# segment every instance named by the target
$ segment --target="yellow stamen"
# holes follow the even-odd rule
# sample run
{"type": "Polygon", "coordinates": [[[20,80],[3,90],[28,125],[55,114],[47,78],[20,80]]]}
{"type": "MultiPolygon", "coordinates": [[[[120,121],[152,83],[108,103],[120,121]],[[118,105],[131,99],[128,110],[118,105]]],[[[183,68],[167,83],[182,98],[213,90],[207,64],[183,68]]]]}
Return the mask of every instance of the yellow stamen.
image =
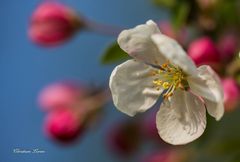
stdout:
{"type": "Polygon", "coordinates": [[[157,90],[158,90],[162,89],[167,90],[164,94],[163,96],[164,98],[168,98],[172,96],[174,91],[174,90],[178,88],[183,89],[183,83],[185,79],[185,75],[180,68],[174,66],[168,61],[160,66],[160,69],[158,69],[151,71],[151,76],[158,77],[153,80],[153,84],[156,89],[157,90]]]}
{"type": "Polygon", "coordinates": [[[162,81],[157,79],[153,81],[154,84],[158,86],[161,86],[162,85],[162,81]]]}
{"type": "Polygon", "coordinates": [[[168,82],[164,82],[162,85],[162,86],[164,89],[168,89],[170,87],[170,83],[168,82]]]}

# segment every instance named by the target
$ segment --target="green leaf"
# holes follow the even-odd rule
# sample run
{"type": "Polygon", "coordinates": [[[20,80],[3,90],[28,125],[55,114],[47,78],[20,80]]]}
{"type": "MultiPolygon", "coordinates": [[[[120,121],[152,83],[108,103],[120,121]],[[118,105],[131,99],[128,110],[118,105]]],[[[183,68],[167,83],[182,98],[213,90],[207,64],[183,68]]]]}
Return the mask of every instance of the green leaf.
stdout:
{"type": "Polygon", "coordinates": [[[239,16],[237,16],[239,13],[238,7],[236,2],[234,1],[224,1],[221,3],[219,3],[218,14],[217,14],[219,22],[219,24],[230,25],[231,25],[231,24],[236,26],[237,25],[240,23],[239,20],[240,22],[239,16]]]}
{"type": "Polygon", "coordinates": [[[177,0],[153,0],[153,3],[159,6],[165,7],[168,8],[172,8],[177,4],[177,0]]]}
{"type": "Polygon", "coordinates": [[[126,60],[130,58],[129,55],[120,48],[117,42],[113,42],[113,43],[109,45],[109,46],[105,51],[101,58],[101,63],[104,64],[111,64],[122,61],[126,60]]]}
{"type": "Polygon", "coordinates": [[[181,2],[183,3],[179,3],[179,5],[177,5],[172,14],[173,14],[172,17],[172,22],[175,29],[178,29],[184,25],[185,25],[190,12],[190,4],[186,2],[181,2]]]}

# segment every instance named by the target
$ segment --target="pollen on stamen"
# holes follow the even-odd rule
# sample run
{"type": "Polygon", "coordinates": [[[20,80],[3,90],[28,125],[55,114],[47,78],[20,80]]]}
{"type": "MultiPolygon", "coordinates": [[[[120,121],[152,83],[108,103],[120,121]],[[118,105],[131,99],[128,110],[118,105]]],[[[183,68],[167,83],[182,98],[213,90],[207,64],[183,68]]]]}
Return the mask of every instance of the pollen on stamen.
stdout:
{"type": "Polygon", "coordinates": [[[162,86],[164,89],[168,89],[170,87],[170,83],[168,82],[164,82],[162,85],[162,86]]]}
{"type": "Polygon", "coordinates": [[[171,97],[173,94],[176,88],[184,89],[183,88],[184,86],[182,85],[184,80],[184,75],[182,71],[177,67],[176,67],[169,63],[171,62],[166,62],[159,67],[159,69],[153,70],[150,72],[151,76],[157,77],[152,81],[154,89],[158,90],[162,89],[167,90],[165,94],[163,96],[165,99],[171,97]]]}
{"type": "Polygon", "coordinates": [[[162,85],[162,81],[158,79],[154,79],[156,80],[153,80],[153,84],[157,86],[161,86],[162,85]]]}
{"type": "Polygon", "coordinates": [[[166,67],[167,69],[168,64],[166,63],[162,64],[161,67],[165,69],[166,67]]]}
{"type": "Polygon", "coordinates": [[[164,71],[160,69],[156,72],[158,72],[158,74],[160,74],[164,72],[164,71]]]}

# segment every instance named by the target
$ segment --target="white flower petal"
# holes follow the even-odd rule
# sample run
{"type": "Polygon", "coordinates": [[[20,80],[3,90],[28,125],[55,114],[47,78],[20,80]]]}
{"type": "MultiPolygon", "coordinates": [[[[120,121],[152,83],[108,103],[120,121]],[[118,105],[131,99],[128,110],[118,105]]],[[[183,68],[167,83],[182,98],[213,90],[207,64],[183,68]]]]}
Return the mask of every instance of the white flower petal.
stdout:
{"type": "Polygon", "coordinates": [[[174,94],[169,100],[165,100],[162,104],[157,114],[157,118],[156,122],[159,134],[162,139],[168,143],[175,145],[180,145],[188,143],[196,139],[201,136],[205,129],[206,125],[206,112],[205,107],[203,103],[200,99],[187,91],[178,90],[174,92],[174,94]]]}
{"type": "Polygon", "coordinates": [[[204,99],[208,112],[211,116],[215,117],[216,120],[220,120],[224,113],[224,109],[223,90],[220,80],[217,74],[213,71],[211,67],[206,65],[202,65],[204,66],[200,66],[197,70],[197,75],[188,77],[188,83],[192,92],[200,96],[204,99]]]}
{"type": "Polygon", "coordinates": [[[186,53],[178,43],[173,39],[165,35],[161,34],[153,34],[152,37],[153,42],[156,44],[161,54],[172,63],[177,66],[181,68],[184,72],[188,74],[193,75],[196,73],[196,67],[192,60],[186,53]]]}
{"type": "Polygon", "coordinates": [[[129,60],[117,66],[113,71],[111,75],[109,84],[115,106],[121,111],[129,115],[130,116],[134,116],[138,112],[143,112],[145,111],[155,104],[159,96],[163,90],[157,91],[153,86],[153,82],[154,78],[150,74],[152,67],[137,61],[133,60],[129,60]]]}
{"type": "Polygon", "coordinates": [[[148,20],[146,24],[136,26],[136,27],[131,29],[122,31],[119,36],[118,38],[118,42],[121,48],[131,56],[136,59],[152,65],[160,65],[166,62],[165,58],[160,54],[156,46],[152,41],[151,39],[151,35],[158,33],[160,33],[159,29],[156,23],[155,24],[152,20],[148,20]]]}

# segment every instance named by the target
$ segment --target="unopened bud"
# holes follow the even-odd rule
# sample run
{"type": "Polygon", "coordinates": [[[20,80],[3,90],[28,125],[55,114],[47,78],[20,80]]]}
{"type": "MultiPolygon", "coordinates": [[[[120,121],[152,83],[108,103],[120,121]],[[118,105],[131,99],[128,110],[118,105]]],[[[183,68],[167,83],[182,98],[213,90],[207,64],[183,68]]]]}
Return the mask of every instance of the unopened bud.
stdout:
{"type": "Polygon", "coordinates": [[[221,37],[220,38],[218,43],[218,47],[221,57],[222,62],[226,62],[232,60],[234,56],[237,52],[239,43],[237,36],[232,33],[228,33],[226,34],[221,37]]]}
{"type": "Polygon", "coordinates": [[[186,28],[182,27],[179,29],[174,29],[171,23],[167,21],[164,21],[159,23],[159,27],[162,33],[172,38],[177,40],[177,42],[178,40],[180,44],[185,45],[185,44],[187,41],[188,32],[187,32],[186,28]]]}
{"type": "Polygon", "coordinates": [[[49,85],[42,90],[39,95],[38,100],[39,105],[44,111],[48,111],[61,107],[70,107],[76,103],[85,93],[85,89],[81,86],[78,85],[74,83],[66,82],[58,82],[49,85]]]}
{"type": "Polygon", "coordinates": [[[189,55],[197,65],[208,64],[210,65],[219,63],[220,59],[220,56],[218,51],[213,41],[208,37],[204,37],[197,39],[190,43],[188,50],[188,53],[189,55]]]}
{"type": "Polygon", "coordinates": [[[78,30],[84,27],[84,25],[83,21],[75,11],[67,6],[64,5],[56,2],[45,2],[41,4],[37,7],[37,8],[32,15],[30,22],[29,30],[28,33],[31,40],[35,43],[44,46],[54,46],[63,43],[72,37],[76,32],[78,30]]]}
{"type": "Polygon", "coordinates": [[[114,124],[112,128],[110,130],[107,136],[107,143],[111,151],[120,155],[124,155],[125,156],[130,155],[136,151],[139,145],[140,139],[140,131],[138,125],[135,123],[124,122],[122,123],[114,124]]]}
{"type": "Polygon", "coordinates": [[[81,116],[78,115],[80,114],[75,114],[73,110],[68,108],[62,108],[49,113],[46,118],[44,125],[44,130],[47,136],[51,138],[60,142],[69,142],[74,141],[82,132],[83,134],[84,127],[82,119],[81,121],[81,116]]]}
{"type": "Polygon", "coordinates": [[[164,144],[160,137],[159,136],[156,124],[156,113],[150,113],[149,115],[144,117],[141,122],[141,133],[142,133],[144,137],[148,138],[161,142],[163,144],[164,144]]]}
{"type": "Polygon", "coordinates": [[[239,88],[235,80],[230,78],[225,78],[227,79],[223,79],[222,82],[224,93],[224,102],[225,110],[228,111],[232,111],[237,108],[237,106],[239,102],[240,97],[240,93],[239,88]]]}
{"type": "Polygon", "coordinates": [[[217,6],[218,0],[197,0],[197,2],[199,6],[202,10],[207,10],[215,8],[217,6]]]}

